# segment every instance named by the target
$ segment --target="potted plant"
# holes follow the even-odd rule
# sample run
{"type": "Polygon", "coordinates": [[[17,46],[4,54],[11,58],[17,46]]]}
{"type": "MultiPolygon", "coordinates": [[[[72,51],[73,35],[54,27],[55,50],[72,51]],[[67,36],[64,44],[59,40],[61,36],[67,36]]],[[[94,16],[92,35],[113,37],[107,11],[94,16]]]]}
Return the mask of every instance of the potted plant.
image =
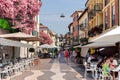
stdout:
{"type": "MultiPolygon", "coordinates": [[[[35,49],[34,48],[31,48],[29,49],[29,52],[31,52],[31,57],[33,57],[33,55],[36,55],[34,53],[35,52],[35,49]]],[[[34,59],[34,63],[36,65],[38,64],[39,60],[37,58],[34,59]]],[[[35,56],[34,56],[35,57],[35,56]]]]}
{"type": "Polygon", "coordinates": [[[35,50],[34,48],[29,48],[29,52],[32,54],[28,55],[28,57],[33,57],[35,50]]]}
{"type": "Polygon", "coordinates": [[[82,45],[87,44],[88,43],[88,39],[90,38],[85,37],[83,38],[81,38],[80,41],[82,45]]]}
{"type": "Polygon", "coordinates": [[[29,51],[30,52],[35,52],[35,49],[34,48],[30,48],[29,51]]]}

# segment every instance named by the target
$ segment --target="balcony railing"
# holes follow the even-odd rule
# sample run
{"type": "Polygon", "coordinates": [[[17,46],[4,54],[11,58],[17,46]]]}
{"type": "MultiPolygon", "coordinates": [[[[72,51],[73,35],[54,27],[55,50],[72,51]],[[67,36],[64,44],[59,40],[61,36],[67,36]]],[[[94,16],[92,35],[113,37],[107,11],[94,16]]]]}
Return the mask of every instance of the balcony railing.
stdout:
{"type": "Polygon", "coordinates": [[[95,27],[88,31],[88,35],[89,37],[93,37],[102,33],[103,31],[103,24],[98,25],[100,26],[95,26],[95,27]]]}
{"type": "Polygon", "coordinates": [[[96,3],[94,6],[94,11],[97,12],[102,11],[103,7],[103,4],[101,3],[96,3]]]}
{"type": "Polygon", "coordinates": [[[84,23],[80,25],[80,30],[83,30],[81,31],[85,30],[86,26],[87,28],[87,23],[84,23]]]}

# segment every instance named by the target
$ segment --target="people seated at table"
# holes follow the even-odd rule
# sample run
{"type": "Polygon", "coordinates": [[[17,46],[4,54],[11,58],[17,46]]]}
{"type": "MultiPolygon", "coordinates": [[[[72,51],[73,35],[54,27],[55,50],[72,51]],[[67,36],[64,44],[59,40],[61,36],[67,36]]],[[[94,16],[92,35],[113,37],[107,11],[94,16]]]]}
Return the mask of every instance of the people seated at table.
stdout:
{"type": "Polygon", "coordinates": [[[111,73],[113,77],[113,80],[117,80],[115,79],[118,75],[118,73],[116,72],[111,71],[116,68],[118,65],[117,60],[112,57],[109,58],[110,62],[110,65],[111,73]]]}
{"type": "Polygon", "coordinates": [[[104,77],[107,78],[108,78],[109,75],[112,75],[113,79],[113,80],[117,80],[115,79],[118,75],[118,73],[116,72],[111,71],[116,68],[118,65],[117,60],[116,60],[112,57],[108,58],[104,57],[106,58],[102,59],[102,61],[98,63],[97,67],[100,68],[102,68],[104,77]]]}
{"type": "Polygon", "coordinates": [[[87,63],[90,64],[92,59],[93,59],[93,56],[91,55],[90,54],[87,60],[87,63]]]}
{"type": "Polygon", "coordinates": [[[112,57],[110,57],[110,68],[113,69],[117,67],[118,65],[117,60],[112,57]]]}
{"type": "Polygon", "coordinates": [[[97,68],[102,68],[102,66],[104,63],[104,59],[105,61],[104,57],[101,61],[98,61],[97,68]]]}
{"type": "Polygon", "coordinates": [[[90,64],[95,62],[96,64],[98,61],[98,59],[97,54],[92,55],[94,54],[90,54],[87,60],[87,63],[90,64]]]}
{"type": "Polygon", "coordinates": [[[104,80],[108,80],[108,77],[110,73],[110,66],[109,68],[110,63],[109,58],[105,58],[103,63],[102,66],[102,71],[103,69],[102,73],[103,75],[106,79],[104,80]]]}

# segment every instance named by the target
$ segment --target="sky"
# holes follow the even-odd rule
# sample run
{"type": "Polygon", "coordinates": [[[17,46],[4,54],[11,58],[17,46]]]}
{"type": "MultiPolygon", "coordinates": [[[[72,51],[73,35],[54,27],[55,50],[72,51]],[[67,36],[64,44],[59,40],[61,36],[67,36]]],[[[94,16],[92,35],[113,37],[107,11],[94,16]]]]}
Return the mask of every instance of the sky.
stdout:
{"type": "Polygon", "coordinates": [[[84,10],[85,8],[85,4],[87,0],[41,0],[42,2],[42,6],[40,10],[40,23],[44,24],[46,26],[51,30],[57,33],[58,34],[66,34],[68,31],[68,25],[73,21],[72,17],[70,17],[75,11],[80,10],[84,10]],[[63,14],[66,16],[63,18],[61,18],[60,15],[63,14]]]}

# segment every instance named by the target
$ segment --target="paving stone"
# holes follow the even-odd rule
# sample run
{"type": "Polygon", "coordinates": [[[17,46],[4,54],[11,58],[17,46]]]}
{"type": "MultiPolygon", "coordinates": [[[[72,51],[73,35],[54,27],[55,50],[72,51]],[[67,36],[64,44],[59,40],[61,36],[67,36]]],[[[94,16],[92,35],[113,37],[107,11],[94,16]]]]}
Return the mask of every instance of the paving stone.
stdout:
{"type": "Polygon", "coordinates": [[[66,62],[64,58],[61,58],[60,61],[58,59],[54,59],[48,58],[46,59],[41,59],[38,65],[35,66],[29,69],[24,71],[24,72],[17,73],[16,75],[6,79],[2,79],[4,80],[93,80],[92,76],[91,78],[91,73],[88,73],[87,78],[85,78],[87,79],[83,78],[84,74],[84,66],[79,64],[76,64],[72,62],[71,63],[70,59],[67,65],[66,62]]]}
{"type": "Polygon", "coordinates": [[[52,76],[56,74],[50,71],[41,71],[45,74],[43,75],[38,77],[37,79],[40,80],[52,80],[51,77],[52,76]]]}
{"type": "Polygon", "coordinates": [[[17,76],[14,77],[9,80],[24,80],[25,77],[33,75],[34,74],[30,71],[24,71],[21,75],[17,76]]]}

